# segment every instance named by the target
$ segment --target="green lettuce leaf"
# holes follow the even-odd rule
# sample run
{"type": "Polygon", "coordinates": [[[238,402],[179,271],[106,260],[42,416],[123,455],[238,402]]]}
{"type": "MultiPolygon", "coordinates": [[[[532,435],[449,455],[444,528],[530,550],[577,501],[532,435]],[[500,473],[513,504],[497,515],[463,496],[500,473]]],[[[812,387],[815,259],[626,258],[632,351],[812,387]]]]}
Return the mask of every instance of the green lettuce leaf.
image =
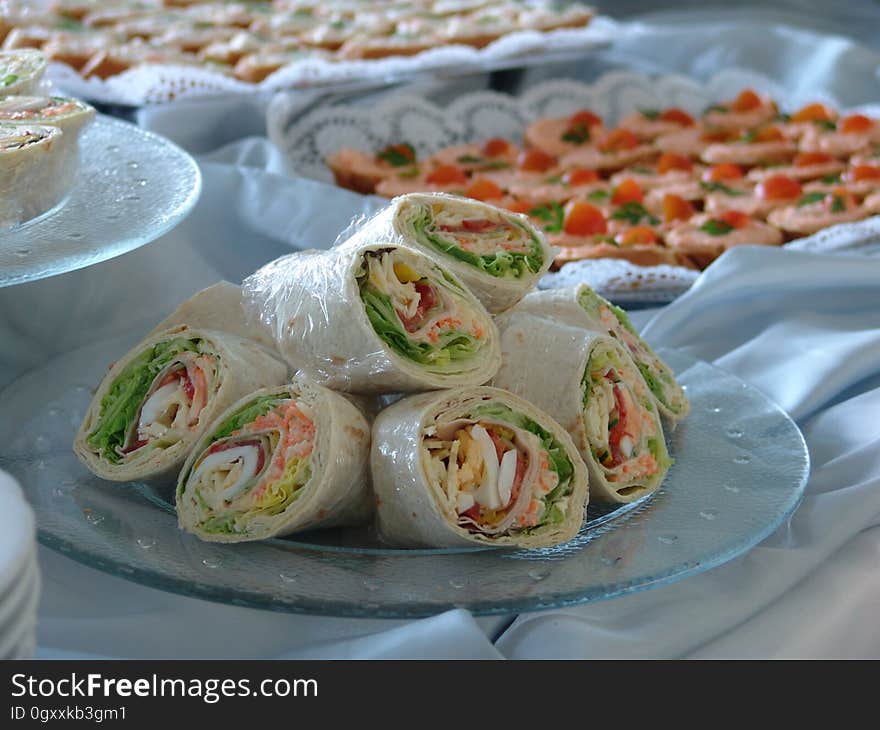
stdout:
{"type": "Polygon", "coordinates": [[[118,463],[121,459],[115,448],[123,446],[127,434],[156,376],[162,370],[180,354],[187,351],[199,352],[201,340],[179,337],[158,343],[141,353],[118,375],[101,402],[97,426],[88,437],[88,443],[98,449],[102,457],[113,463],[118,463]]]}
{"type": "MultiPolygon", "coordinates": [[[[427,230],[432,221],[432,214],[427,210],[421,218],[413,221],[412,226],[417,238],[427,242],[440,251],[452,257],[469,264],[497,278],[521,278],[527,274],[536,274],[544,264],[543,252],[540,241],[534,236],[530,234],[532,242],[532,249],[530,253],[499,251],[491,255],[480,255],[465,251],[454,242],[427,230]]],[[[513,220],[514,225],[520,225],[526,233],[530,232],[518,222],[513,220]]]]}

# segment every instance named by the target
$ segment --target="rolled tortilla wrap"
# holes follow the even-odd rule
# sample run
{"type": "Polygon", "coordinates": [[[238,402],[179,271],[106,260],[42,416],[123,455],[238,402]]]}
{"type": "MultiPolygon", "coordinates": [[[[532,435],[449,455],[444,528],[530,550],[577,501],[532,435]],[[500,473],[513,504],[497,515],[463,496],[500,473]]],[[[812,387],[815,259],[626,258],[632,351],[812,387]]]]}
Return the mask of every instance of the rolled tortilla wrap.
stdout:
{"type": "Polygon", "coordinates": [[[76,99],[57,96],[42,96],[10,95],[0,99],[0,124],[34,124],[59,127],[64,133],[67,140],[77,140],[79,133],[95,118],[95,109],[88,104],[76,99]]]}
{"type": "Polygon", "coordinates": [[[422,251],[436,258],[460,279],[492,313],[502,312],[515,304],[534,287],[537,281],[548,269],[553,259],[553,251],[543,234],[525,216],[473,200],[443,193],[414,193],[396,197],[390,205],[363,225],[352,237],[362,242],[392,241],[399,242],[422,251]]]}
{"type": "Polygon", "coordinates": [[[189,456],[179,476],[176,499],[180,527],[210,542],[237,542],[259,540],[320,527],[362,524],[369,519],[374,505],[368,477],[370,427],[362,413],[343,396],[298,376],[292,384],[258,390],[240,399],[213,420],[189,456]]]}
{"type": "Polygon", "coordinates": [[[584,283],[573,287],[532,292],[517,305],[517,310],[612,336],[624,345],[644,378],[661,414],[672,421],[678,421],[685,417],[689,410],[689,403],[672,370],[639,335],[631,323],[625,311],[609,302],[584,283]]]}
{"type": "Polygon", "coordinates": [[[633,501],[658,488],[671,464],[658,411],[645,382],[629,355],[614,338],[515,310],[498,319],[502,335],[502,365],[492,384],[518,394],[554,416],[570,434],[590,473],[591,497],[598,501],[621,503],[633,501]]]}
{"type": "Polygon", "coordinates": [[[547,414],[513,394],[488,386],[418,394],[399,401],[379,414],[373,426],[371,462],[379,531],[388,543],[404,546],[449,547],[470,545],[540,547],[555,545],[573,538],[582,525],[588,498],[588,474],[567,432],[547,414]]]}
{"type": "Polygon", "coordinates": [[[72,177],[79,168],[80,153],[79,138],[83,131],[95,118],[95,109],[84,102],[75,99],[56,96],[49,97],[39,96],[9,96],[0,99],[0,124],[25,125],[38,125],[59,128],[63,133],[59,141],[57,153],[63,157],[63,165],[72,177]]]}
{"type": "Polygon", "coordinates": [[[500,361],[497,330],[489,314],[455,276],[421,252],[391,244],[360,244],[352,242],[324,252],[304,252],[283,257],[263,267],[243,282],[243,297],[249,321],[262,321],[274,338],[280,352],[294,370],[300,370],[327,387],[353,393],[407,392],[485,383],[496,371],[500,361]]]}
{"type": "Polygon", "coordinates": [[[47,61],[43,53],[35,49],[17,49],[19,50],[0,51],[0,96],[35,93],[38,87],[47,67],[47,61]]]}
{"type": "Polygon", "coordinates": [[[182,303],[166,318],[151,331],[151,335],[181,324],[186,324],[191,327],[217,330],[255,341],[274,352],[277,352],[274,340],[263,327],[246,322],[240,286],[227,281],[222,281],[198,292],[182,303]]]}
{"type": "Polygon", "coordinates": [[[59,128],[31,125],[10,125],[0,124],[0,226],[10,226],[19,224],[48,212],[62,201],[68,193],[74,181],[76,167],[61,146],[63,134],[59,128]]]}
{"type": "Polygon", "coordinates": [[[146,480],[173,480],[195,442],[212,420],[230,404],[258,388],[279,385],[287,379],[287,368],[282,362],[254,343],[226,333],[182,325],[146,338],[113,365],[98,387],[74,442],[74,450],[80,460],[97,476],[114,481],[146,480]]]}

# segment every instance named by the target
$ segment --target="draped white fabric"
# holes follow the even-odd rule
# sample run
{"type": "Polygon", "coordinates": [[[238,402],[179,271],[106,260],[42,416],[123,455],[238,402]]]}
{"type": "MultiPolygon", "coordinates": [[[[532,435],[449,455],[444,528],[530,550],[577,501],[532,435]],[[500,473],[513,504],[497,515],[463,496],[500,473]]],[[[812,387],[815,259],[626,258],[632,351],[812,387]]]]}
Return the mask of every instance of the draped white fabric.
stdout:
{"type": "MultiPolygon", "coordinates": [[[[810,448],[812,472],[805,499],[790,521],[758,547],[710,572],[646,592],[576,608],[520,616],[477,619],[460,610],[415,622],[352,620],[284,615],[209,603],[157,591],[100,573],[41,547],[43,581],[38,656],[189,657],[511,657],[880,657],[880,635],[875,616],[880,603],[880,397],[880,260],[822,256],[777,250],[742,249],[728,253],[709,269],[690,293],[660,312],[635,313],[652,343],[680,348],[727,369],[755,385],[788,410],[803,429],[810,448]]],[[[237,281],[268,260],[297,247],[327,247],[352,216],[371,210],[375,203],[343,191],[331,196],[308,181],[287,179],[266,140],[250,139],[200,159],[204,180],[203,198],[190,218],[163,239],[133,253],[80,272],[0,291],[0,387],[55,355],[125,330],[144,331],[191,293],[221,278],[237,281]]],[[[751,66],[789,84],[831,90],[850,104],[877,101],[877,54],[840,39],[753,25],[736,29],[713,27],[710,44],[669,26],[612,50],[595,67],[641,55],[643,67],[679,68],[704,76],[728,65],[751,66]],[[810,58],[810,75],[804,74],[803,58],[810,58]]],[[[194,124],[167,111],[151,116],[157,126],[201,152],[216,146],[194,134],[194,124]]],[[[214,108],[215,130],[223,116],[214,108]]]]}

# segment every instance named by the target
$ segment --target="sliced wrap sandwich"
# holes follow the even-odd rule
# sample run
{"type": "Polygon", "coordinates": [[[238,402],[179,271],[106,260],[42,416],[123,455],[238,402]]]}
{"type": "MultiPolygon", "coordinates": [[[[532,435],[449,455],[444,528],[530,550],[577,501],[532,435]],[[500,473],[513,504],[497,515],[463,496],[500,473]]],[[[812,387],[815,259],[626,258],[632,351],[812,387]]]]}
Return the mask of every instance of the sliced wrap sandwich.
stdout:
{"type": "Polygon", "coordinates": [[[287,379],[287,367],[262,347],[231,334],[181,325],[149,336],[112,365],[98,387],[75,439],[74,450],[80,460],[97,476],[114,481],[174,479],[194,444],[212,420],[230,404],[258,388],[279,385],[287,379]]]}
{"type": "Polygon", "coordinates": [[[493,314],[511,307],[530,291],[552,263],[553,253],[544,236],[525,216],[470,199],[439,193],[430,194],[414,193],[395,198],[390,205],[363,225],[352,237],[366,243],[381,241],[398,241],[439,258],[443,265],[459,277],[462,281],[493,314]]]}
{"type": "Polygon", "coordinates": [[[388,543],[404,546],[449,547],[470,545],[540,547],[555,545],[572,539],[582,526],[589,494],[587,471],[566,431],[546,413],[513,394],[488,386],[418,394],[403,399],[381,412],[374,423],[371,462],[379,531],[388,543]]]}
{"type": "Polygon", "coordinates": [[[681,420],[689,412],[689,403],[672,370],[639,335],[630,322],[625,311],[607,301],[587,285],[583,284],[573,287],[533,292],[523,299],[517,307],[517,311],[527,312],[568,324],[607,334],[624,345],[648,385],[650,392],[663,416],[673,421],[681,420]]]}
{"type": "Polygon", "coordinates": [[[185,323],[190,327],[217,330],[255,341],[277,354],[274,340],[262,326],[247,324],[242,301],[240,286],[227,281],[221,281],[198,292],[182,303],[153,329],[150,334],[154,334],[185,323]]]}
{"type": "Polygon", "coordinates": [[[16,125],[0,124],[0,227],[16,225],[46,213],[63,201],[73,184],[75,173],[75,162],[63,153],[62,143],[63,133],[59,128],[35,125],[16,125]]]}
{"type": "Polygon", "coordinates": [[[187,460],[178,480],[176,499],[180,527],[208,541],[235,542],[264,539],[319,527],[362,524],[372,515],[373,501],[368,475],[370,427],[362,413],[343,396],[298,376],[292,384],[258,390],[238,400],[212,421],[187,460]]]}
{"type": "Polygon", "coordinates": [[[47,60],[43,53],[35,49],[16,49],[18,50],[0,51],[0,96],[20,94],[30,94],[36,92],[47,66],[47,60]]]}
{"type": "Polygon", "coordinates": [[[485,383],[496,371],[500,361],[497,330],[488,312],[454,275],[425,255],[401,246],[379,243],[362,245],[353,242],[324,252],[304,252],[285,256],[263,267],[243,282],[243,300],[250,319],[268,328],[280,352],[294,370],[300,370],[327,387],[354,393],[402,392],[485,383]]]}
{"type": "Polygon", "coordinates": [[[75,99],[57,96],[8,96],[0,99],[0,124],[25,125],[36,125],[56,127],[63,132],[58,145],[57,153],[65,158],[63,164],[72,177],[79,168],[80,152],[79,140],[83,131],[95,117],[95,109],[87,103],[75,99]]]}
{"type": "Polygon", "coordinates": [[[514,310],[500,318],[498,323],[502,333],[502,365],[492,384],[517,394],[555,416],[571,436],[590,473],[591,497],[598,501],[620,503],[633,501],[658,488],[671,464],[657,407],[644,380],[630,357],[618,341],[611,337],[514,310]]]}

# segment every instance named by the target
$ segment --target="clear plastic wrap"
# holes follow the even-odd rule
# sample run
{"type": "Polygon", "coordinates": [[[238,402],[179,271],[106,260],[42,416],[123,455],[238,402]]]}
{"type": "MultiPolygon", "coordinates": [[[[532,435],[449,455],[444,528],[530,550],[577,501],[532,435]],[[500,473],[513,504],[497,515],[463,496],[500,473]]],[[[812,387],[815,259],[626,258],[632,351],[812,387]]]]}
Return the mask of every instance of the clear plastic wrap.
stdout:
{"type": "Polygon", "coordinates": [[[515,310],[498,318],[502,339],[502,365],[491,384],[515,393],[555,416],[571,436],[590,473],[591,496],[594,500],[617,503],[631,502],[657,489],[671,465],[659,412],[646,383],[632,359],[614,337],[515,310]]]}
{"type": "Polygon", "coordinates": [[[458,276],[492,314],[499,313],[513,306],[534,287],[552,263],[554,252],[543,233],[525,216],[474,200],[444,193],[413,193],[394,198],[388,206],[350,232],[352,240],[364,243],[389,241],[415,248],[437,260],[458,276]]]}
{"type": "Polygon", "coordinates": [[[486,383],[501,364],[498,334],[490,315],[468,289],[453,274],[419,251],[390,243],[350,241],[327,251],[306,251],[279,258],[260,269],[242,283],[242,298],[249,322],[266,328],[289,365],[328,387],[357,394],[407,392],[486,383]]]}
{"type": "Polygon", "coordinates": [[[64,136],[59,128],[29,124],[25,125],[0,124],[0,232],[5,227],[18,225],[48,212],[63,200],[71,189],[76,175],[77,161],[76,156],[69,154],[62,141],[64,136]]]}
{"type": "Polygon", "coordinates": [[[370,426],[361,411],[341,395],[298,375],[291,384],[261,389],[238,400],[212,421],[188,458],[177,481],[176,502],[180,527],[210,542],[239,542],[263,539],[321,527],[363,524],[372,516],[373,499],[368,476],[370,426]]]}
{"type": "Polygon", "coordinates": [[[517,306],[516,311],[529,313],[559,322],[612,336],[625,346],[649,387],[650,392],[662,415],[672,421],[680,420],[688,413],[689,405],[686,395],[676,381],[673,371],[639,335],[630,322],[626,312],[606,300],[584,283],[570,287],[529,293],[517,306]]]}
{"type": "MultiPolygon", "coordinates": [[[[406,546],[447,547],[474,545],[544,547],[560,544],[574,538],[583,523],[589,492],[588,473],[569,435],[551,416],[516,395],[492,387],[474,387],[408,396],[385,409],[374,422],[371,464],[380,535],[389,543],[406,546]],[[500,501],[500,507],[471,518],[473,507],[459,513],[464,486],[453,495],[450,486],[450,465],[459,458],[449,453],[447,466],[442,466],[443,442],[457,439],[460,445],[467,439],[456,432],[462,429],[474,435],[477,427],[509,434],[516,447],[516,472],[522,469],[521,482],[500,501]],[[479,528],[473,520],[498,519],[495,528],[479,528]]],[[[507,459],[501,457],[498,472],[499,494],[507,459]]],[[[496,446],[490,441],[490,458],[496,455],[496,446]]],[[[470,460],[467,456],[459,473],[463,473],[470,460]]],[[[479,489],[495,486],[488,482],[479,489]]],[[[477,497],[489,503],[478,491],[477,497]]],[[[467,453],[466,446],[457,453],[467,453]]]]}
{"type": "Polygon", "coordinates": [[[194,444],[216,415],[243,396],[260,388],[279,385],[287,379],[287,367],[262,347],[229,333],[180,325],[149,336],[114,363],[99,384],[74,441],[74,450],[79,459],[97,476],[114,481],[149,480],[159,481],[172,480],[194,444]]]}

